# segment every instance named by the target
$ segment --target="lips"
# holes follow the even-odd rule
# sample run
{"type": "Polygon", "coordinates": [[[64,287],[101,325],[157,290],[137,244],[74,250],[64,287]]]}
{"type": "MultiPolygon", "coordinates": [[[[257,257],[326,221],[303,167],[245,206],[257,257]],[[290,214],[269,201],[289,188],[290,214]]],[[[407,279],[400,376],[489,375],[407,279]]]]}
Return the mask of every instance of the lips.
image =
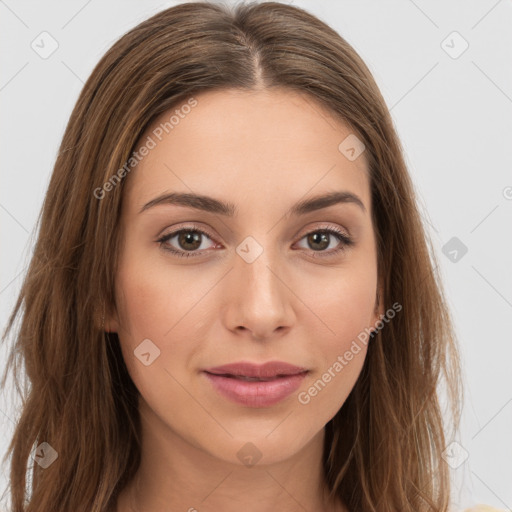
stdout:
{"type": "Polygon", "coordinates": [[[300,367],[287,363],[279,361],[272,361],[259,365],[247,362],[239,362],[211,368],[204,370],[208,373],[216,375],[220,375],[248,380],[269,380],[284,376],[295,375],[308,371],[306,368],[300,367]]]}
{"type": "Polygon", "coordinates": [[[244,362],[240,362],[206,369],[203,372],[209,382],[218,393],[232,402],[249,407],[269,407],[280,402],[289,396],[298,388],[309,371],[308,369],[282,362],[270,362],[260,365],[244,362]]]}

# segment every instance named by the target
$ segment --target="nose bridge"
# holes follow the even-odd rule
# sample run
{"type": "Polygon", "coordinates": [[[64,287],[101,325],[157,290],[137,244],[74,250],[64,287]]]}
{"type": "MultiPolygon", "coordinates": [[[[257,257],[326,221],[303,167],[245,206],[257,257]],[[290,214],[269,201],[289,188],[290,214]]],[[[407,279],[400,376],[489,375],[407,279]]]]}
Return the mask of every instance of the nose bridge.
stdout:
{"type": "Polygon", "coordinates": [[[239,245],[236,249],[238,257],[235,264],[235,271],[241,282],[247,284],[246,293],[253,295],[255,299],[269,304],[278,298],[283,293],[282,286],[275,274],[276,270],[280,267],[277,256],[278,252],[275,247],[270,247],[270,242],[271,236],[266,236],[264,241],[262,236],[259,237],[260,242],[251,236],[247,236],[239,245]]]}
{"type": "Polygon", "coordinates": [[[246,237],[236,248],[237,256],[235,260],[232,278],[236,281],[235,288],[235,293],[231,295],[229,307],[231,313],[230,317],[233,328],[245,327],[260,337],[268,336],[277,328],[289,325],[291,318],[290,292],[285,283],[286,278],[282,275],[279,252],[275,247],[269,247],[272,236],[268,235],[262,243],[251,236],[246,237]]]}

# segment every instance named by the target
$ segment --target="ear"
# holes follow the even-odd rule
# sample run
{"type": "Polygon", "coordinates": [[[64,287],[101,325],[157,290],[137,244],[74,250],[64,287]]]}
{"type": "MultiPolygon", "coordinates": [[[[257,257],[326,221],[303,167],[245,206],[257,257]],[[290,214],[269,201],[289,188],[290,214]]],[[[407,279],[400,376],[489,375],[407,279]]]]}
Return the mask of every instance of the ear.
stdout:
{"type": "Polygon", "coordinates": [[[107,332],[117,333],[119,330],[119,322],[117,318],[117,315],[109,315],[105,318],[105,322],[104,329],[107,332]]]}
{"type": "MultiPolygon", "coordinates": [[[[384,316],[384,299],[383,301],[384,293],[383,285],[379,285],[376,293],[376,297],[373,317],[372,318],[372,327],[384,316]]],[[[374,331],[373,327],[371,330],[374,331]]]]}
{"type": "Polygon", "coordinates": [[[98,330],[106,332],[112,332],[116,333],[119,329],[119,321],[116,314],[106,310],[104,305],[96,311],[95,316],[95,325],[98,330]]]}

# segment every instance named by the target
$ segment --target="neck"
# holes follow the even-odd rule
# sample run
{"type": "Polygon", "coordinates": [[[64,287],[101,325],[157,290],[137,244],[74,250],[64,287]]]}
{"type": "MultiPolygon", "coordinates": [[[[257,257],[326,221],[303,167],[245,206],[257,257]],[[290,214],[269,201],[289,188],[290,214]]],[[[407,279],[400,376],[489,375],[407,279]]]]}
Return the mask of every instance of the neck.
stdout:
{"type": "Polygon", "coordinates": [[[172,510],[194,512],[208,512],[212,511],[237,512],[242,508],[245,512],[257,512],[279,510],[285,512],[323,511],[344,512],[342,505],[328,500],[323,474],[322,457],[324,434],[323,430],[308,443],[301,451],[290,458],[271,465],[257,465],[251,466],[237,465],[212,456],[197,446],[193,446],[162,423],[146,416],[153,414],[146,409],[142,415],[142,440],[141,463],[135,477],[121,493],[118,502],[117,512],[165,512],[172,510]]]}

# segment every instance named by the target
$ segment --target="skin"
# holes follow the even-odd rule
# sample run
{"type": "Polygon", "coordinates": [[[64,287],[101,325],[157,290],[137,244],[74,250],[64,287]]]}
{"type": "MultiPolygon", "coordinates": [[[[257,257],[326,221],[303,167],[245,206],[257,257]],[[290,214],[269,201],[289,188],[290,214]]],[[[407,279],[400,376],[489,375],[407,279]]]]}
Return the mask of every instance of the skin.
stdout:
{"type": "MultiPolygon", "coordinates": [[[[126,179],[121,222],[123,240],[116,280],[117,315],[107,316],[106,329],[118,333],[127,368],[140,393],[139,407],[142,424],[142,462],[135,479],[121,492],[116,512],[199,511],[295,511],[346,510],[342,504],[326,500],[321,461],[325,426],[343,404],[358,378],[366,355],[366,344],[308,404],[297,400],[346,351],[365,328],[372,328],[383,312],[375,306],[378,286],[375,236],[371,219],[371,199],[365,154],[350,162],[337,147],[352,132],[309,97],[285,89],[250,91],[226,90],[195,94],[198,104],[147,154],[126,179]],[[259,363],[277,359],[310,369],[299,390],[278,404],[267,408],[252,408],[233,403],[216,392],[200,370],[241,360],[259,363]],[[197,193],[235,204],[239,212],[232,218],[171,204],[158,205],[139,213],[143,206],[156,197],[169,192],[197,193]],[[358,195],[366,210],[349,201],[296,217],[287,213],[296,202],[339,189],[358,195]],[[191,222],[210,235],[199,235],[201,245],[185,244],[176,236],[164,243],[179,251],[202,253],[194,257],[179,257],[167,252],[157,240],[163,235],[192,226],[191,222]],[[324,248],[306,235],[334,226],[349,234],[355,243],[336,254],[327,255],[343,243],[330,234],[324,248]],[[235,250],[250,235],[264,250],[256,260],[248,264],[235,250]],[[133,353],[145,338],[159,348],[161,354],[147,367],[133,353]],[[254,466],[246,466],[236,453],[250,441],[262,456],[254,466]]],[[[167,111],[148,130],[140,141],[172,113],[167,111]]]]}

